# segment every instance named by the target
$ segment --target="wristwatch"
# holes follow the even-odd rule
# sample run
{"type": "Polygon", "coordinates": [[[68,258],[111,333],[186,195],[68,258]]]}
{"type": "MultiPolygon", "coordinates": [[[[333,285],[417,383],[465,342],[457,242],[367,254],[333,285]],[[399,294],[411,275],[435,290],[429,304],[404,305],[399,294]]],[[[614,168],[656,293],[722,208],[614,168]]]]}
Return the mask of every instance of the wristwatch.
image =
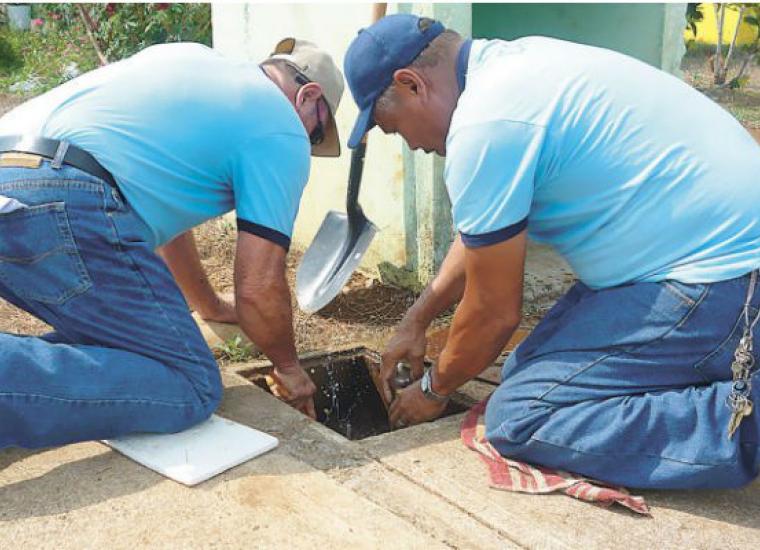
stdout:
{"type": "Polygon", "coordinates": [[[421,390],[425,398],[441,403],[446,402],[450,399],[450,396],[440,394],[434,391],[432,385],[432,375],[433,367],[431,367],[426,369],[421,379],[420,384],[421,390]]]}

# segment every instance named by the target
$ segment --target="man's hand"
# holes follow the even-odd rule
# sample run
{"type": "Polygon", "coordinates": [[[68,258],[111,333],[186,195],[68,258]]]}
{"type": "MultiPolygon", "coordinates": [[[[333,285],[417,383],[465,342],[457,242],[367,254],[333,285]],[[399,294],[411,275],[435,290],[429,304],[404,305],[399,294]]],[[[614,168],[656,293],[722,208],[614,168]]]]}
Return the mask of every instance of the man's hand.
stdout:
{"type": "Polygon", "coordinates": [[[286,367],[275,368],[271,375],[270,386],[274,395],[305,414],[316,420],[316,415],[313,396],[316,391],[316,387],[300,365],[286,367]]]}
{"type": "Polygon", "coordinates": [[[425,334],[425,328],[410,321],[402,321],[396,332],[387,345],[382,357],[382,364],[380,373],[381,393],[386,405],[390,404],[393,399],[393,390],[392,386],[396,371],[397,362],[407,362],[410,366],[413,381],[422,377],[424,366],[424,358],[426,350],[427,340],[425,334]]]}
{"type": "Polygon", "coordinates": [[[234,296],[227,295],[217,296],[213,305],[202,310],[198,310],[198,314],[206,321],[234,324],[238,324],[238,318],[234,301],[234,296]]]}
{"type": "Polygon", "coordinates": [[[391,382],[395,375],[396,364],[401,361],[406,362],[410,365],[413,379],[418,379],[422,377],[426,344],[425,332],[435,317],[450,307],[460,299],[464,290],[465,282],[464,247],[459,236],[457,236],[446,257],[436,278],[430,283],[404,317],[399,325],[395,334],[388,344],[382,358],[382,363],[378,382],[382,387],[378,388],[387,406],[392,400],[391,382]]]}
{"type": "Polygon", "coordinates": [[[436,419],[442,414],[446,407],[447,403],[434,401],[425,397],[421,390],[420,381],[417,381],[405,389],[398,391],[394,400],[391,404],[389,412],[390,423],[393,428],[400,428],[436,419]]]}

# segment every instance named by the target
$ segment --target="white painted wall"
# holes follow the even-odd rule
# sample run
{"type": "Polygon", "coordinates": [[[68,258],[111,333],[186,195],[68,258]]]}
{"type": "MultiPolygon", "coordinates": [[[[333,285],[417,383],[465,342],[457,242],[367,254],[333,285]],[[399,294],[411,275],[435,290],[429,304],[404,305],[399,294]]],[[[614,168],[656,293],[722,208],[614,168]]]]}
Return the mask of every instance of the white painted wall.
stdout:
{"type": "MultiPolygon", "coordinates": [[[[231,57],[260,61],[266,57],[281,38],[291,36],[313,41],[330,53],[342,69],[344,52],[359,29],[371,23],[372,4],[213,4],[212,11],[214,33],[213,38],[214,48],[231,57]]],[[[363,269],[374,270],[378,263],[387,261],[399,266],[406,263],[404,228],[402,142],[400,138],[383,135],[381,131],[373,130],[369,136],[360,201],[366,214],[380,229],[362,264],[363,269]]],[[[293,240],[296,247],[305,248],[311,241],[329,209],[345,211],[345,198],[351,152],[344,146],[358,112],[347,87],[336,116],[344,154],[338,159],[313,159],[310,180],[303,197],[293,240]]],[[[396,4],[388,4],[388,14],[396,11],[396,4]]]]}

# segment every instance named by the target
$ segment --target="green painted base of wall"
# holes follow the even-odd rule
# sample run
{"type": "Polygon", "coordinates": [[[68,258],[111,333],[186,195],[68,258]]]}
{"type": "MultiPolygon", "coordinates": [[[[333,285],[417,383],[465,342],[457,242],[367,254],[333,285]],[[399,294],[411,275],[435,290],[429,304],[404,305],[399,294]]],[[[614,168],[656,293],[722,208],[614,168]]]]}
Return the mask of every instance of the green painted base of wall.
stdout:
{"type": "MultiPolygon", "coordinates": [[[[669,11],[673,8],[686,10],[684,5],[642,4],[472,4],[472,28],[474,37],[509,39],[532,35],[542,35],[612,49],[632,56],[666,70],[672,70],[669,58],[677,55],[679,59],[682,53],[666,51],[673,47],[669,38],[669,11]]],[[[685,24],[685,16],[679,24],[681,30],[685,24]]]]}

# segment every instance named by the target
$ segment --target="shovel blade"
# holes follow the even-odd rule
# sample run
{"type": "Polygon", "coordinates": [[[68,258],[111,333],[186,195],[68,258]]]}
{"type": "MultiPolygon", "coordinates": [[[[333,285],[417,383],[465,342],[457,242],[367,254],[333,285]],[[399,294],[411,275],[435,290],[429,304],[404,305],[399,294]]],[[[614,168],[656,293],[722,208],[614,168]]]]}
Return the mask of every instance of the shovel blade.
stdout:
{"type": "Polygon", "coordinates": [[[323,308],[336,297],[360,263],[377,231],[376,225],[364,217],[356,239],[351,239],[348,217],[345,213],[330,211],[325,218],[313,241],[305,253],[296,273],[296,296],[300,308],[307,313],[313,313],[323,308]]]}

